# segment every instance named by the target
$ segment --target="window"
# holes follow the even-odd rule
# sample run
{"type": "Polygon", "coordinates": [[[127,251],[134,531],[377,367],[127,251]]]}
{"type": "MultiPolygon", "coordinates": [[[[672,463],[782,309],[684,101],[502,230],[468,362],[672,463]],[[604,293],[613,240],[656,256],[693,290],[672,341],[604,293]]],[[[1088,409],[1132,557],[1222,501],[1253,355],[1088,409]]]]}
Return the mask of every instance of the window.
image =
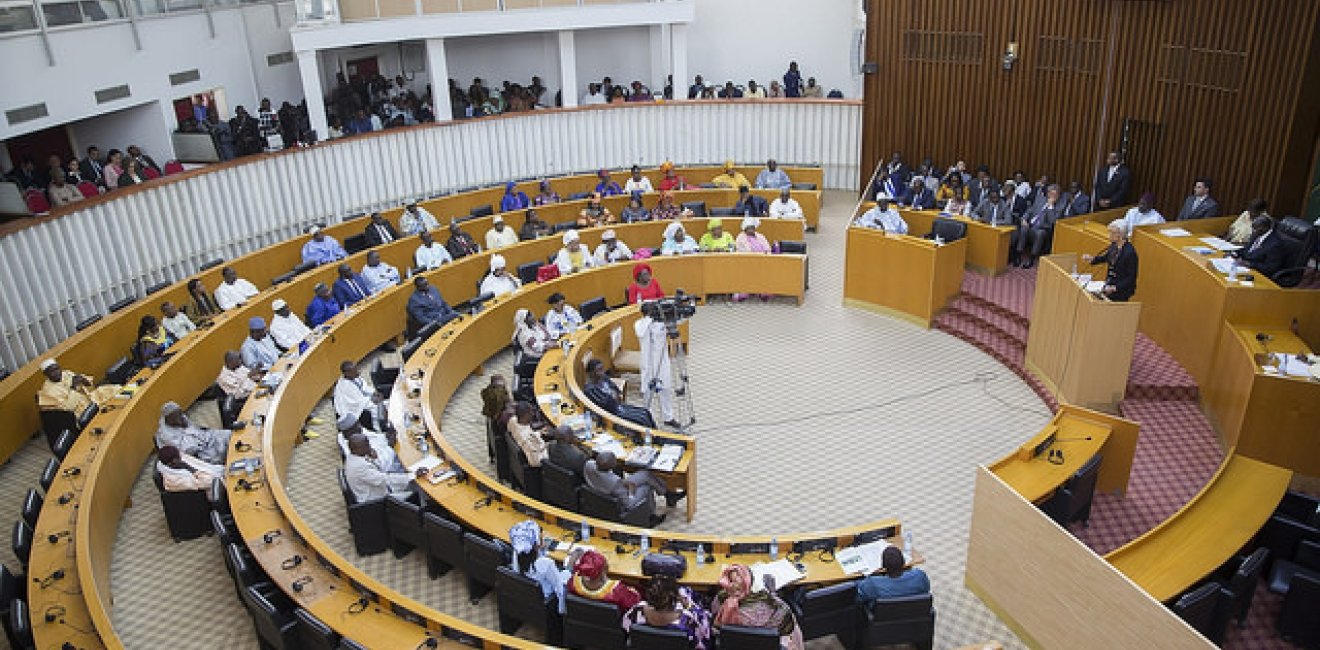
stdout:
{"type": "Polygon", "coordinates": [[[33,30],[37,28],[35,13],[30,2],[0,2],[0,33],[6,33],[33,30]]]}
{"type": "Polygon", "coordinates": [[[48,28],[60,26],[120,19],[124,17],[122,7],[117,0],[83,0],[64,2],[44,2],[41,4],[48,28]]]}

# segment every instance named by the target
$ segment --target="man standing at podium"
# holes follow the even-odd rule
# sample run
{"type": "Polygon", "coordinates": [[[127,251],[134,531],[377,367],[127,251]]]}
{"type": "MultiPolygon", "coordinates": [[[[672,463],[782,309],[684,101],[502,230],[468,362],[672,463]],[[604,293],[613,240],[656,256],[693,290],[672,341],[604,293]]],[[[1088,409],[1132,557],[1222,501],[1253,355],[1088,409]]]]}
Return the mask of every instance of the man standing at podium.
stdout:
{"type": "Polygon", "coordinates": [[[1129,241],[1122,219],[1110,223],[1108,227],[1109,238],[1111,243],[1107,249],[1095,257],[1084,253],[1081,259],[1094,265],[1108,263],[1108,269],[1105,282],[1101,292],[1112,301],[1127,302],[1135,292],[1138,269],[1138,257],[1135,249],[1129,241]]]}

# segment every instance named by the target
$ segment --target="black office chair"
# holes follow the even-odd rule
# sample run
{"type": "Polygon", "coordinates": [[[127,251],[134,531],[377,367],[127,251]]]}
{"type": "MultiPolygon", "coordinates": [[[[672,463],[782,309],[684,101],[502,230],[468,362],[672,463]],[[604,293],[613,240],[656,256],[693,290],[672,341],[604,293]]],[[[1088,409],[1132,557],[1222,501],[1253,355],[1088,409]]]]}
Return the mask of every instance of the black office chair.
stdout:
{"type": "Polygon", "coordinates": [[[1317,231],[1314,225],[1296,217],[1286,216],[1275,225],[1275,230],[1285,250],[1284,267],[1271,278],[1282,287],[1296,287],[1305,276],[1309,261],[1317,249],[1317,231]]]}
{"type": "Polygon", "coordinates": [[[494,208],[492,204],[480,205],[482,206],[473,207],[470,211],[470,218],[476,218],[494,215],[494,208]]]}
{"type": "Polygon", "coordinates": [[[562,620],[558,612],[558,602],[554,594],[544,597],[538,583],[506,566],[499,566],[498,570],[497,593],[499,628],[502,633],[514,635],[523,624],[528,624],[545,632],[545,637],[548,645],[559,645],[562,641],[562,620]]]}
{"type": "Polygon", "coordinates": [[[76,440],[76,434],[72,431],[68,430],[64,430],[57,435],[54,442],[51,446],[51,450],[55,457],[62,462],[70,449],[76,440]]]}
{"type": "Polygon", "coordinates": [[[1282,639],[1304,648],[1320,648],[1320,616],[1316,616],[1316,612],[1320,610],[1320,579],[1299,574],[1294,580],[1292,585],[1284,599],[1280,613],[1276,623],[1276,630],[1282,639]]]}
{"type": "Polygon", "coordinates": [[[294,266],[291,271],[296,276],[311,270],[317,266],[316,262],[309,261],[307,262],[302,262],[294,266]]]}
{"type": "Polygon", "coordinates": [[[511,558],[511,549],[501,540],[489,540],[471,533],[464,533],[464,565],[467,579],[470,602],[476,604],[497,585],[499,576],[498,567],[507,566],[511,558]]]}
{"type": "Polygon", "coordinates": [[[408,555],[414,548],[421,549],[425,554],[426,546],[426,537],[422,526],[420,498],[416,493],[403,494],[390,494],[385,499],[385,505],[390,545],[396,559],[408,555]]]}
{"type": "Polygon", "coordinates": [[[76,414],[70,411],[40,409],[40,415],[43,431],[46,436],[48,444],[53,444],[55,438],[61,431],[68,430],[79,433],[85,429],[87,425],[99,412],[99,406],[93,402],[80,413],[76,414]]]}
{"type": "Polygon", "coordinates": [[[154,284],[146,288],[145,295],[151,296],[150,295],[166,289],[172,284],[168,279],[154,284]]]}
{"type": "Polygon", "coordinates": [[[707,207],[705,201],[692,201],[690,202],[683,202],[680,207],[684,210],[690,210],[692,213],[692,218],[703,218],[707,216],[707,207]]]}
{"type": "Polygon", "coordinates": [[[106,372],[105,383],[122,385],[127,383],[137,371],[138,367],[134,365],[132,360],[126,356],[121,358],[111,365],[106,372]]]}
{"type": "Polygon", "coordinates": [[[668,628],[658,628],[643,624],[636,624],[630,627],[628,647],[634,650],[690,650],[686,631],[668,628]]]}
{"type": "Polygon", "coordinates": [[[203,272],[210,269],[218,266],[224,263],[225,260],[222,258],[216,258],[199,265],[199,272],[203,272]]]}
{"type": "Polygon", "coordinates": [[[589,198],[590,194],[589,192],[575,192],[573,193],[569,193],[566,198],[566,201],[570,201],[581,200],[589,198]]]}
{"type": "Polygon", "coordinates": [[[781,649],[780,636],[777,629],[736,625],[724,625],[717,629],[718,647],[722,650],[777,650],[781,649]]]}
{"type": "Polygon", "coordinates": [[[572,470],[558,465],[547,459],[541,462],[541,488],[543,500],[552,505],[575,513],[579,508],[579,502],[578,489],[581,484],[577,476],[572,470]]]}
{"type": "Polygon", "coordinates": [[[933,240],[939,237],[945,242],[953,242],[965,237],[967,232],[967,223],[958,220],[944,217],[936,217],[932,223],[932,230],[924,238],[933,240]]]}
{"type": "Polygon", "coordinates": [[[14,650],[35,650],[35,644],[31,624],[29,608],[27,602],[21,598],[17,598],[12,603],[9,610],[8,624],[11,646],[14,650]]]}
{"type": "MultiPolygon", "coordinates": [[[[1298,543],[1296,552],[1291,559],[1279,558],[1275,559],[1269,574],[1268,587],[1271,592],[1284,595],[1290,591],[1293,580],[1299,575],[1304,575],[1313,579],[1320,580],[1320,542],[1303,540],[1298,543]]],[[[1258,551],[1267,551],[1263,548],[1258,551]]]]}
{"type": "Polygon", "coordinates": [[[557,234],[577,228],[576,222],[573,220],[557,223],[552,225],[552,233],[557,234]]]}
{"type": "Polygon", "coordinates": [[[160,472],[153,470],[153,481],[158,491],[170,535],[176,543],[183,540],[194,539],[212,532],[209,514],[211,510],[207,490],[169,491],[165,489],[160,472]]]}
{"type": "Polygon", "coordinates": [[[224,557],[227,569],[235,587],[235,594],[239,601],[243,603],[245,590],[250,586],[267,581],[267,577],[257,564],[247,548],[242,542],[236,542],[228,545],[225,549],[224,557]]]}
{"type": "Polygon", "coordinates": [[[297,628],[298,647],[304,650],[335,650],[339,647],[340,635],[305,609],[299,607],[294,613],[297,628]]]}
{"type": "Polygon", "coordinates": [[[1072,522],[1081,521],[1084,527],[1088,527],[1091,506],[1102,458],[1100,454],[1096,454],[1080,468],[1046,501],[1040,507],[1044,513],[1065,529],[1072,522]]]}
{"type": "Polygon", "coordinates": [[[612,603],[588,599],[572,594],[566,594],[566,611],[563,621],[563,646],[574,649],[604,649],[625,648],[625,636],[621,626],[618,608],[612,603]]]}
{"type": "Polygon", "coordinates": [[[931,594],[876,600],[864,614],[863,629],[864,647],[905,643],[914,645],[923,650],[932,649],[936,614],[931,594]]]}
{"type": "Polygon", "coordinates": [[[255,630],[263,648],[274,650],[295,650],[299,648],[297,634],[297,622],[291,613],[293,607],[277,586],[267,582],[247,586],[244,592],[244,604],[253,618],[255,630]]]}
{"type": "Polygon", "coordinates": [[[16,575],[9,571],[7,566],[0,565],[0,623],[3,627],[11,648],[18,647],[13,634],[14,630],[10,618],[11,611],[16,600],[22,599],[25,594],[26,584],[25,586],[26,576],[22,575],[16,575]]]}
{"type": "Polygon", "coordinates": [[[792,593],[786,600],[793,612],[802,631],[803,641],[835,634],[844,648],[851,648],[855,646],[858,627],[861,619],[861,613],[856,603],[856,581],[850,581],[811,590],[800,589],[792,593]]]}
{"type": "Polygon", "coordinates": [[[360,503],[349,486],[343,468],[337,472],[341,492],[346,504],[350,529],[354,539],[355,548],[359,556],[367,556],[381,553],[389,548],[388,527],[384,498],[360,503]]]}
{"type": "Polygon", "coordinates": [[[1246,618],[1252,604],[1257,586],[1263,573],[1269,554],[1268,549],[1258,548],[1248,556],[1236,559],[1235,566],[1226,566],[1223,577],[1226,581],[1223,590],[1225,616],[1236,617],[1239,627],[1245,626],[1246,618]]]}
{"type": "Polygon", "coordinates": [[[1276,514],[1270,517],[1257,536],[1257,544],[1270,550],[1270,564],[1283,559],[1289,559],[1295,556],[1302,541],[1320,541],[1320,528],[1288,516],[1276,514]]]}
{"type": "Polygon", "coordinates": [[[82,321],[78,322],[75,326],[75,331],[81,332],[91,326],[103,318],[102,314],[96,314],[82,321]]]}
{"type": "Polygon", "coordinates": [[[582,303],[579,307],[579,312],[584,322],[589,320],[596,315],[604,312],[608,310],[604,296],[598,296],[590,299],[582,303]]]}
{"type": "Polygon", "coordinates": [[[714,217],[730,217],[739,215],[735,207],[715,207],[709,209],[709,216],[714,217]]]}
{"type": "Polygon", "coordinates": [[[1273,514],[1285,517],[1313,526],[1320,526],[1320,498],[1297,492],[1289,491],[1284,494],[1273,514]]]}
{"type": "Polygon", "coordinates": [[[231,518],[216,511],[212,510],[209,517],[212,533],[216,538],[222,553],[229,544],[244,542],[238,534],[235,525],[231,518]]]}
{"type": "Polygon", "coordinates": [[[137,300],[137,296],[130,296],[109,305],[107,309],[109,313],[115,313],[124,309],[132,305],[137,300]]]}
{"type": "Polygon", "coordinates": [[[779,249],[781,253],[790,254],[807,254],[807,245],[805,241],[797,240],[781,240],[779,243],[779,249]]]}
{"type": "Polygon", "coordinates": [[[378,360],[370,373],[373,385],[380,394],[388,399],[400,373],[401,367],[397,366],[393,367],[386,367],[378,360]]]}
{"type": "Polygon", "coordinates": [[[39,484],[44,492],[48,495],[50,487],[57,476],[58,476],[60,463],[56,458],[49,458],[39,477],[39,484]]]}
{"type": "Polygon", "coordinates": [[[511,478],[515,487],[531,498],[541,501],[542,491],[542,484],[540,467],[531,467],[524,453],[511,436],[507,436],[506,441],[510,464],[511,478]]]}
{"type": "Polygon", "coordinates": [[[208,500],[212,509],[227,517],[231,517],[232,514],[228,498],[228,492],[224,480],[218,477],[213,480],[208,493],[208,500]]]}
{"type": "Polygon", "coordinates": [[[361,233],[345,237],[343,245],[345,252],[352,255],[367,249],[369,247],[366,235],[361,233]]]}
{"type": "Polygon", "coordinates": [[[459,524],[432,512],[422,512],[423,531],[425,535],[428,572],[429,577],[434,579],[446,573],[454,567],[461,567],[465,565],[464,544],[464,531],[459,524]]]}
{"type": "Polygon", "coordinates": [[[20,562],[24,573],[27,573],[30,554],[34,533],[33,528],[25,521],[20,519],[15,522],[12,533],[11,540],[11,548],[15,556],[20,562]]]}
{"type": "MultiPolygon", "coordinates": [[[[1223,629],[1217,636],[1213,632],[1216,626],[1216,616],[1221,596],[1222,584],[1213,581],[1204,584],[1178,598],[1171,608],[1174,613],[1199,632],[1217,644],[1222,638],[1223,629]]],[[[1228,622],[1225,616],[1224,623],[1228,622]]]]}
{"type": "Polygon", "coordinates": [[[579,490],[580,513],[587,516],[644,528],[652,527],[650,521],[655,512],[655,505],[653,497],[649,498],[630,510],[622,510],[619,501],[612,495],[604,494],[587,485],[583,485],[579,490]]]}
{"type": "Polygon", "coordinates": [[[21,512],[22,519],[35,529],[44,500],[38,490],[29,488],[25,496],[21,512]]]}
{"type": "Polygon", "coordinates": [[[791,190],[802,190],[813,191],[818,189],[817,184],[813,183],[791,183],[791,190]]]}
{"type": "Polygon", "coordinates": [[[341,638],[339,646],[340,650],[369,650],[363,645],[350,639],[345,637],[341,638]]]}
{"type": "Polygon", "coordinates": [[[523,285],[531,285],[536,283],[537,279],[537,273],[541,265],[539,262],[531,262],[518,265],[517,270],[517,276],[523,285]]]}

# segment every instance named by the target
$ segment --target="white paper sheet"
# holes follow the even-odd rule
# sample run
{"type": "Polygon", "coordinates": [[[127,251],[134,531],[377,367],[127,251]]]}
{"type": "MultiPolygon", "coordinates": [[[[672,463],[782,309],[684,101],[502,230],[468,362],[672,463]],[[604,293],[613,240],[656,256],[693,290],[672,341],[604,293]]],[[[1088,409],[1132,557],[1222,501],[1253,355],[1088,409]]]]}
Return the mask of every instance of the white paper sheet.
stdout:
{"type": "Polygon", "coordinates": [[[785,559],[781,559],[773,562],[752,564],[749,568],[753,578],[753,592],[765,592],[763,576],[769,575],[773,578],[776,589],[781,589],[803,578],[805,574],[798,570],[794,564],[785,559]]]}
{"type": "Polygon", "coordinates": [[[1175,227],[1173,228],[1166,228],[1159,231],[1163,235],[1171,237],[1187,237],[1193,235],[1188,231],[1179,227],[1175,227]]]}

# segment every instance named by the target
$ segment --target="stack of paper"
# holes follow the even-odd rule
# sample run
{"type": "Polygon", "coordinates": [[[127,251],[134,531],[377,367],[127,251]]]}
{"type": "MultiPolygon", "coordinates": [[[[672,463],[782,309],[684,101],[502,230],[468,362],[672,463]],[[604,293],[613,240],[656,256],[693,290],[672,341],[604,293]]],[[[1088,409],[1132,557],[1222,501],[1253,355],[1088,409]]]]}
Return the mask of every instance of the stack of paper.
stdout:
{"type": "Polygon", "coordinates": [[[1298,359],[1295,355],[1282,353],[1273,353],[1274,362],[1282,374],[1290,376],[1299,376],[1306,377],[1311,375],[1309,364],[1305,361],[1298,359]]]}
{"type": "Polygon", "coordinates": [[[1192,233],[1180,227],[1175,227],[1173,228],[1166,228],[1159,231],[1163,235],[1171,237],[1187,237],[1192,235],[1192,233]]]}
{"type": "Polygon", "coordinates": [[[883,539],[865,544],[844,548],[835,552],[835,557],[845,575],[868,575],[877,571],[882,567],[881,559],[884,549],[888,547],[889,543],[883,539]]]}
{"type": "Polygon", "coordinates": [[[1090,281],[1085,284],[1085,290],[1089,293],[1099,294],[1103,289],[1106,283],[1102,280],[1098,280],[1096,281],[1090,281]]]}
{"type": "Polygon", "coordinates": [[[1241,247],[1215,236],[1201,237],[1200,241],[1217,250],[1227,252],[1239,250],[1241,247]]]}
{"type": "Polygon", "coordinates": [[[433,454],[427,454],[417,461],[411,464],[407,468],[409,473],[414,474],[420,469],[426,469],[428,472],[441,464],[441,459],[433,454]]]}
{"type": "Polygon", "coordinates": [[[1200,255],[1210,255],[1215,253],[1215,249],[1209,247],[1203,246],[1189,246],[1184,248],[1184,249],[1200,255]]]}
{"type": "Polygon", "coordinates": [[[599,433],[592,440],[592,447],[595,453],[599,454],[607,451],[612,453],[617,458],[625,458],[626,454],[621,442],[609,434],[605,433],[599,433]]]}
{"type": "Polygon", "coordinates": [[[657,450],[655,447],[642,445],[633,448],[626,459],[626,464],[633,465],[646,466],[650,464],[657,454],[657,450]]]}
{"type": "Polygon", "coordinates": [[[661,449],[651,464],[651,468],[660,471],[673,471],[676,467],[683,454],[683,446],[675,444],[666,444],[661,449]]]}
{"type": "Polygon", "coordinates": [[[1209,261],[1215,271],[1226,275],[1230,274],[1232,267],[1236,264],[1236,260],[1229,258],[1217,258],[1209,260],[1209,261]]]}
{"type": "Polygon", "coordinates": [[[776,590],[781,589],[805,577],[804,573],[786,559],[781,559],[773,562],[752,564],[749,568],[752,574],[753,586],[753,592],[765,592],[764,576],[772,576],[776,590]]]}

